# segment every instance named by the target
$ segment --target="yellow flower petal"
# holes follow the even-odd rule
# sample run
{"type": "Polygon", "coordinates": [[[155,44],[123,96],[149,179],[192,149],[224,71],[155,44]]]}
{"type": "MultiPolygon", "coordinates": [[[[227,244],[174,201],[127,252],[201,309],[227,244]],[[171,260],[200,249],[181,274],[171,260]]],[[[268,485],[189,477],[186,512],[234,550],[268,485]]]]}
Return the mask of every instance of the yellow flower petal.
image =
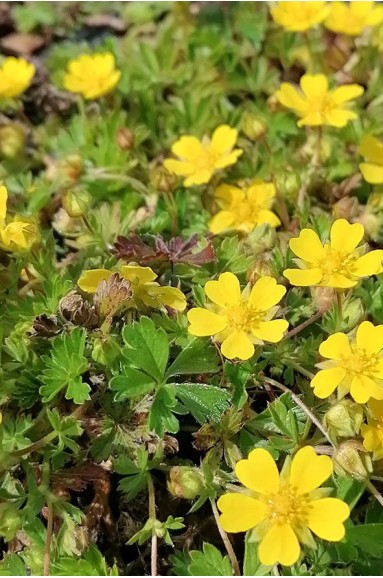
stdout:
{"type": "Polygon", "coordinates": [[[187,313],[187,317],[190,324],[188,330],[190,334],[197,336],[212,336],[224,330],[227,325],[227,321],[222,317],[206,309],[200,308],[193,308],[187,313]]]}
{"type": "Polygon", "coordinates": [[[383,325],[375,326],[369,321],[363,321],[359,326],[356,333],[356,342],[358,350],[364,350],[370,354],[375,354],[380,352],[383,348],[383,325]]]}
{"type": "Polygon", "coordinates": [[[237,159],[242,155],[243,151],[242,149],[235,149],[234,151],[219,158],[214,164],[214,168],[217,169],[222,169],[236,163],[237,159]]]}
{"type": "Polygon", "coordinates": [[[177,156],[188,161],[192,162],[201,155],[205,155],[206,154],[204,150],[200,141],[194,136],[183,136],[173,144],[170,150],[177,156]]]}
{"type": "Polygon", "coordinates": [[[369,163],[361,163],[359,166],[361,172],[364,178],[368,183],[375,184],[379,184],[383,183],[383,166],[375,164],[369,163]]]}
{"type": "Polygon", "coordinates": [[[150,293],[159,300],[162,305],[165,305],[177,311],[183,311],[186,307],[186,298],[182,291],[177,288],[172,287],[168,286],[158,286],[160,285],[150,288],[150,293]]]}
{"type": "Polygon", "coordinates": [[[319,538],[330,541],[341,541],[345,534],[345,529],[343,523],[350,515],[350,509],[346,503],[339,499],[329,497],[310,502],[308,518],[308,526],[319,538]]]}
{"type": "Polygon", "coordinates": [[[332,273],[329,277],[324,284],[325,286],[340,289],[350,288],[356,286],[358,281],[346,276],[339,273],[332,273]]]}
{"type": "Polygon", "coordinates": [[[229,493],[222,496],[218,499],[217,506],[222,513],[219,519],[220,524],[225,531],[231,533],[244,532],[255,527],[266,517],[267,505],[251,497],[238,493],[229,493]]]}
{"type": "Polygon", "coordinates": [[[288,329],[288,322],[283,319],[276,319],[274,320],[261,322],[256,325],[252,326],[252,332],[257,339],[268,342],[272,343],[276,343],[282,340],[284,332],[288,329]]]}
{"type": "Polygon", "coordinates": [[[357,114],[355,112],[340,108],[334,108],[326,111],[325,110],[324,117],[325,124],[336,127],[341,128],[347,125],[348,122],[357,118],[357,114]]]}
{"type": "Polygon", "coordinates": [[[259,211],[257,222],[257,225],[267,224],[274,228],[278,227],[281,223],[280,219],[278,218],[276,214],[269,210],[264,210],[259,211]]]}
{"type": "Polygon", "coordinates": [[[227,125],[220,125],[214,130],[211,141],[211,145],[214,152],[220,155],[228,154],[235,145],[238,137],[238,131],[234,128],[227,125]]]}
{"type": "Polygon", "coordinates": [[[338,251],[342,254],[348,254],[352,253],[362,240],[364,233],[364,227],[359,223],[350,224],[346,219],[337,219],[332,225],[330,234],[331,248],[338,251]]]}
{"type": "Polygon", "coordinates": [[[300,81],[300,85],[303,92],[308,99],[313,100],[321,100],[326,93],[328,89],[328,81],[325,75],[321,74],[309,75],[311,74],[306,74],[301,77],[300,81]]]}
{"type": "Polygon", "coordinates": [[[383,143],[374,137],[369,135],[367,135],[362,138],[359,149],[359,153],[366,158],[366,160],[374,164],[383,166],[383,143]]]}
{"type": "Polygon", "coordinates": [[[214,234],[218,234],[226,230],[230,229],[233,224],[235,220],[235,216],[231,211],[222,210],[217,213],[209,222],[209,230],[214,234]]]}
{"type": "Polygon", "coordinates": [[[108,280],[112,276],[113,272],[109,270],[103,269],[97,269],[93,270],[86,270],[78,281],[78,285],[80,289],[88,293],[95,293],[99,284],[101,280],[108,280]]]}
{"type": "Polygon", "coordinates": [[[357,84],[349,84],[338,87],[334,90],[333,90],[331,94],[332,98],[336,104],[341,104],[358,97],[364,93],[364,88],[357,84]]]}
{"type": "Polygon", "coordinates": [[[250,339],[244,331],[235,330],[222,342],[221,347],[221,352],[226,358],[231,359],[238,358],[242,360],[246,360],[251,358],[254,353],[254,346],[250,339]]]}
{"type": "Polygon", "coordinates": [[[251,291],[249,299],[249,305],[253,307],[258,311],[264,312],[279,303],[285,294],[287,289],[283,285],[279,285],[275,279],[269,276],[264,276],[256,281],[251,291]]]}
{"type": "Polygon", "coordinates": [[[298,494],[305,494],[310,492],[322,485],[331,475],[333,471],[332,461],[330,457],[324,455],[318,456],[312,446],[306,446],[298,451],[293,458],[291,465],[290,478],[290,482],[297,490],[298,494]]]}
{"type": "Polygon", "coordinates": [[[321,370],[315,375],[311,381],[311,385],[314,389],[314,393],[318,398],[323,399],[331,395],[338,386],[346,376],[346,370],[341,367],[335,367],[333,368],[321,370]]]}
{"type": "Polygon", "coordinates": [[[379,429],[366,424],[361,424],[361,434],[363,438],[363,444],[364,448],[368,451],[373,452],[383,446],[383,433],[382,429],[379,429]]]}
{"type": "Polygon", "coordinates": [[[296,563],[300,555],[300,546],[296,535],[290,524],[286,523],[282,524],[274,524],[261,541],[258,552],[260,561],[263,564],[270,566],[279,563],[285,566],[290,566],[295,563],[296,563]]]}
{"type": "Polygon", "coordinates": [[[378,274],[382,272],[383,250],[375,250],[367,253],[361,257],[356,260],[351,269],[353,275],[360,277],[369,276],[378,274]]]}
{"type": "Polygon", "coordinates": [[[320,355],[326,358],[339,360],[352,354],[349,341],[347,336],[343,333],[339,332],[329,336],[326,340],[321,343],[319,350],[320,355]]]}
{"type": "Polygon", "coordinates": [[[248,458],[238,461],[235,468],[236,475],[241,483],[246,487],[260,494],[277,493],[279,488],[279,473],[274,459],[268,451],[262,448],[256,448],[249,453],[248,458]]]}
{"type": "Polygon", "coordinates": [[[350,394],[357,403],[366,403],[371,397],[377,399],[383,399],[383,387],[370,378],[366,375],[359,373],[354,376],[351,383],[350,394]]]}
{"type": "Polygon", "coordinates": [[[215,190],[214,195],[215,197],[223,208],[227,208],[231,205],[232,201],[239,202],[243,201],[245,197],[245,192],[241,189],[237,187],[230,185],[226,184],[222,184],[215,190]]]}
{"type": "Polygon", "coordinates": [[[312,229],[305,228],[300,233],[298,237],[290,239],[289,245],[294,254],[305,261],[312,264],[316,263],[323,258],[325,254],[323,245],[318,236],[312,229]]]}
{"type": "Polygon", "coordinates": [[[291,108],[296,111],[300,114],[304,114],[307,109],[306,102],[296,88],[292,84],[288,83],[282,83],[278,91],[276,91],[275,95],[278,101],[284,106],[288,108],[291,108]]]}
{"type": "Polygon", "coordinates": [[[4,221],[6,216],[7,210],[7,206],[8,194],[7,190],[5,186],[0,186],[0,226],[4,221]]]}
{"type": "Polygon", "coordinates": [[[194,170],[194,166],[190,163],[177,160],[169,158],[164,160],[164,167],[170,172],[178,176],[185,176],[191,174],[194,170]]]}
{"type": "Polygon", "coordinates": [[[158,277],[150,267],[144,267],[133,265],[125,265],[120,268],[120,272],[122,276],[133,283],[136,282],[142,283],[146,283],[154,281],[158,277]]]}
{"type": "Polygon", "coordinates": [[[287,269],[283,272],[284,276],[288,279],[291,284],[297,286],[308,286],[317,285],[322,280],[323,276],[322,269],[318,268],[313,268],[304,270],[296,269],[287,269]]]}
{"type": "Polygon", "coordinates": [[[212,302],[222,307],[227,307],[238,304],[241,298],[241,294],[239,280],[233,273],[226,272],[221,274],[220,273],[218,280],[208,281],[205,285],[204,289],[207,296],[212,302]]]}
{"type": "Polygon", "coordinates": [[[199,185],[208,183],[213,175],[214,173],[214,168],[212,167],[208,169],[198,170],[194,169],[192,174],[185,179],[184,184],[186,187],[199,185]]]}

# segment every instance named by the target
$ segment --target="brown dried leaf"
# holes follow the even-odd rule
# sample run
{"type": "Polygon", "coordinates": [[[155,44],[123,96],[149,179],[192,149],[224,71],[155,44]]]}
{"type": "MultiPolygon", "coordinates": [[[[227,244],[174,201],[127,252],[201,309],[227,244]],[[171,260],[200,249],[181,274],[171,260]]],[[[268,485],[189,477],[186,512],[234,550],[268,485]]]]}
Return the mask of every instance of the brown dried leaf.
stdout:
{"type": "Polygon", "coordinates": [[[44,46],[46,41],[44,37],[40,35],[24,33],[11,33],[2,38],[0,42],[0,46],[3,51],[12,55],[21,56],[27,56],[32,54],[44,46]]]}

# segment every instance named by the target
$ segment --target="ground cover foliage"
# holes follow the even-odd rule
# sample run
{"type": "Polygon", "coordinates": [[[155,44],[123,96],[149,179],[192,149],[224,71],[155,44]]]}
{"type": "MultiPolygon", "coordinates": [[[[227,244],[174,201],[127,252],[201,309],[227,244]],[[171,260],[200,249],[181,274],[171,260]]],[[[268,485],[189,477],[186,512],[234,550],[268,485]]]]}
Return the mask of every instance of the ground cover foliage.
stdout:
{"type": "Polygon", "coordinates": [[[383,8],[374,2],[221,2],[44,2],[0,3],[0,291],[1,305],[0,436],[0,575],[380,575],[383,550],[383,267],[383,99],[383,8]]]}

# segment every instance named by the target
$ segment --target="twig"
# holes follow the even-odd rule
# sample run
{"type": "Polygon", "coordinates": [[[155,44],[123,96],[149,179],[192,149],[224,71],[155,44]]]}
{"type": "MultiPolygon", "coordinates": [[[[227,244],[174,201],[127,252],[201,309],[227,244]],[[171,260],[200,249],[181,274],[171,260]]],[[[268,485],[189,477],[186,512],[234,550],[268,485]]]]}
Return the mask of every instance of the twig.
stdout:
{"type": "Polygon", "coordinates": [[[380,493],[371,482],[370,480],[366,480],[365,483],[366,487],[380,504],[382,507],[383,505],[383,497],[380,493]]]}
{"type": "Polygon", "coordinates": [[[149,506],[149,518],[153,524],[152,528],[151,549],[151,576],[158,576],[158,541],[157,537],[155,524],[156,520],[156,515],[155,494],[153,481],[152,477],[149,472],[147,480],[148,484],[149,506]]]}
{"type": "Polygon", "coordinates": [[[312,422],[317,427],[332,446],[335,447],[328,433],[319,420],[304,403],[298,396],[287,387],[271,378],[265,376],[265,379],[272,385],[285,392],[289,393],[296,404],[298,406],[303,410],[312,422]]]}
{"type": "Polygon", "coordinates": [[[235,577],[236,576],[241,576],[239,565],[236,555],[227,534],[221,526],[219,522],[219,513],[215,501],[211,498],[210,501],[213,513],[218,530],[221,537],[230,560],[233,567],[235,577]]]}
{"type": "Polygon", "coordinates": [[[296,327],[285,334],[284,339],[290,338],[294,336],[300,332],[304,329],[312,324],[316,321],[323,316],[324,312],[320,310],[308,319],[307,319],[296,327]]]}
{"type": "Polygon", "coordinates": [[[53,506],[50,500],[47,504],[47,524],[45,545],[43,563],[43,576],[50,576],[50,554],[51,544],[53,529],[53,506]]]}

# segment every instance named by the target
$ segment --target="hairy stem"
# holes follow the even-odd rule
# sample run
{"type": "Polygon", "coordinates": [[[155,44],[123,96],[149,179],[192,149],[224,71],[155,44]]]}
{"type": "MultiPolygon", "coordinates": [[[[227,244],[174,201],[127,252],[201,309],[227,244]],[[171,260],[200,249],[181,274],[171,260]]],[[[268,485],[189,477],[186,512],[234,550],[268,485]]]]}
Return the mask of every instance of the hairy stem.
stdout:
{"type": "Polygon", "coordinates": [[[151,576],[158,576],[158,542],[155,525],[156,518],[156,514],[155,495],[154,486],[152,477],[149,472],[147,480],[148,484],[149,506],[149,518],[153,524],[152,528],[151,549],[151,576]]]}
{"type": "Polygon", "coordinates": [[[47,524],[45,545],[43,563],[43,576],[50,576],[50,557],[51,543],[53,531],[53,506],[50,500],[47,504],[47,524]]]}
{"type": "Polygon", "coordinates": [[[333,447],[335,447],[328,433],[319,420],[298,396],[287,387],[271,378],[267,377],[268,378],[264,378],[272,385],[285,392],[289,393],[296,404],[298,406],[303,410],[312,422],[319,430],[333,447]]]}
{"type": "Polygon", "coordinates": [[[233,567],[235,577],[236,576],[241,576],[241,574],[238,561],[232,545],[226,532],[224,531],[219,522],[219,513],[215,501],[211,498],[210,501],[213,513],[218,530],[221,537],[230,560],[233,567]]]}
{"type": "Polygon", "coordinates": [[[285,334],[284,339],[290,338],[296,335],[307,327],[314,323],[315,322],[322,317],[324,312],[323,311],[319,311],[313,315],[309,318],[285,334]]]}

